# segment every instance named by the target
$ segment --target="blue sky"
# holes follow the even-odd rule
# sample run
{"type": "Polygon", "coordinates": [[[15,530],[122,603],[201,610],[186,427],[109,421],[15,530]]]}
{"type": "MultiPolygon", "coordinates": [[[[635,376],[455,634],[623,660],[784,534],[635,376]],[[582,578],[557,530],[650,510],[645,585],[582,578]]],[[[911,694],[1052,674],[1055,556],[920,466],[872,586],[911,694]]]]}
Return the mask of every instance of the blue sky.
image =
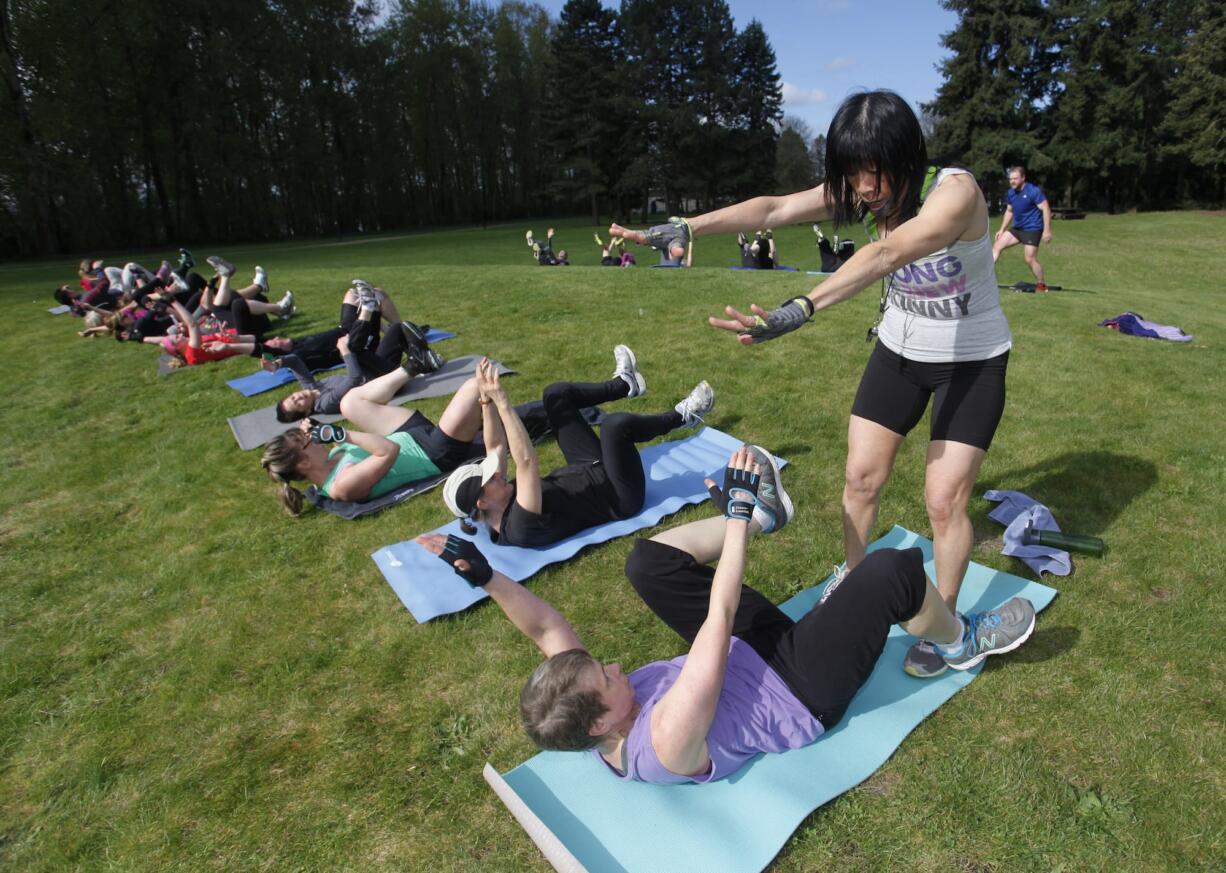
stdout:
{"type": "MultiPolygon", "coordinates": [[[[871,4],[849,0],[728,0],[738,31],[755,18],[761,22],[776,53],[778,69],[784,84],[785,112],[806,120],[815,134],[825,133],[841,99],[861,89],[892,88],[914,105],[931,100],[942,80],[934,65],[946,55],[939,38],[956,26],[958,16],[941,8],[935,0],[880,0],[871,4]]],[[[566,0],[536,0],[556,18],[566,0]]],[[[619,4],[605,0],[605,5],[614,9],[619,4]]]]}

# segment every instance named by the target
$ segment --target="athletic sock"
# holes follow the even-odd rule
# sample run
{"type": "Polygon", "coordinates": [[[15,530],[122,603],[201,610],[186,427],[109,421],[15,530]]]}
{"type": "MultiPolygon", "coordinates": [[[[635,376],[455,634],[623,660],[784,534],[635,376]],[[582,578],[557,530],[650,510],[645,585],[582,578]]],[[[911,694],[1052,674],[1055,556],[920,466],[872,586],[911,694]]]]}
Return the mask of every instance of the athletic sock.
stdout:
{"type": "Polygon", "coordinates": [[[943,657],[955,657],[963,653],[965,645],[966,636],[968,632],[968,626],[964,617],[960,613],[956,616],[962,628],[962,632],[957,642],[947,646],[933,643],[935,648],[943,657]]]}

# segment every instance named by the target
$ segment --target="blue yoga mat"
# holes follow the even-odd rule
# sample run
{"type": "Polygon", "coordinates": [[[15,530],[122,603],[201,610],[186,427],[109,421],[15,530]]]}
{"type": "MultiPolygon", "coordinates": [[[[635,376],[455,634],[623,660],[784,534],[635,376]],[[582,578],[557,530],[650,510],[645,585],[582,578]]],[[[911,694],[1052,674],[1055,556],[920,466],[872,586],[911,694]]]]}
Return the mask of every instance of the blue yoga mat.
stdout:
{"type": "MultiPolygon", "coordinates": [[[[248,397],[257,395],[296,381],[294,373],[285,367],[272,372],[262,370],[246,376],[228,380],[226,384],[248,397]]],[[[426,333],[427,343],[436,343],[454,337],[458,334],[431,328],[426,333]]],[[[318,370],[314,373],[326,372],[341,369],[343,364],[326,370],[318,370]]]]}
{"type": "MultiPolygon", "coordinates": [[[[700,503],[710,497],[702,480],[723,470],[731,453],[744,444],[738,439],[708,426],[688,439],[657,444],[643,449],[641,455],[647,478],[644,509],[633,517],[595,527],[549,547],[532,549],[493,544],[483,524],[476,535],[463,534],[458,520],[429,532],[460,535],[475,542],[494,568],[516,581],[523,581],[549,564],[566,560],[586,546],[601,543],[649,527],[688,504],[700,503]]],[[[406,607],[419,622],[462,610],[489,596],[481,589],[471,587],[438,558],[410,539],[375,551],[371,556],[406,607]]]]}
{"type": "MultiPolygon", "coordinates": [[[[558,870],[576,861],[590,871],[758,871],[767,865],[810,812],[871,776],[921,721],[974,679],[980,668],[964,672],[950,670],[937,679],[919,680],[904,674],[900,663],[913,638],[895,626],[873,674],[838,725],[809,746],[779,754],[758,756],[733,776],[704,785],[659,786],[616,780],[591,753],[541,753],[501,777],[487,764],[484,776],[558,870]]],[[[981,611],[1021,594],[1043,610],[1057,594],[1052,588],[974,563],[970,564],[958,601],[962,611],[981,611]]],[[[898,526],[869,547],[922,548],[930,577],[934,575],[931,541],[898,526]]],[[[824,584],[802,592],[781,605],[792,618],[800,618],[819,600],[824,584]]]]}

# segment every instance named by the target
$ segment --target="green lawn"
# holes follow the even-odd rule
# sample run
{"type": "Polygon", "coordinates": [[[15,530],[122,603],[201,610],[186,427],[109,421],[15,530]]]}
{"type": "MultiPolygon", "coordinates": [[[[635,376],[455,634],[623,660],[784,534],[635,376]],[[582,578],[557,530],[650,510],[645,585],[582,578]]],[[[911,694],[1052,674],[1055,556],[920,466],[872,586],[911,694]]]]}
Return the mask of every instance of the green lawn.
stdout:
{"type": "MultiPolygon", "coordinates": [[[[315,512],[287,518],[252,454],[235,448],[225,417],[270,403],[275,394],[244,399],[223,382],[255,368],[246,357],[157,377],[154,348],[76,338],[79,321],[45,314],[54,285],[75,280],[75,260],[0,267],[0,299],[8,321],[0,339],[10,407],[0,427],[7,449],[0,517],[0,867],[9,870],[542,870],[546,863],[480,778],[485,760],[506,771],[533,752],[517,725],[517,692],[536,655],[491,605],[419,627],[383,580],[368,554],[447,521],[438,492],[354,524],[315,512]]],[[[1055,224],[1056,242],[1040,252],[1052,280],[1078,292],[1001,295],[1015,337],[1008,409],[977,489],[1016,488],[1046,502],[1065,529],[1106,539],[1104,559],[1079,558],[1025,649],[989,664],[972,686],[922,724],[874,778],[808,817],[775,862],[775,870],[1219,870],[1226,866],[1226,672],[1221,519],[1226,512],[1224,220],[1219,213],[1104,216],[1055,224]],[[1187,345],[1130,338],[1096,326],[1128,308],[1196,334],[1187,345]]],[[[549,270],[532,266],[520,226],[223,250],[245,273],[257,262],[298,294],[302,313],[286,329],[299,334],[330,327],[348,279],[358,274],[392,291],[406,317],[461,332],[439,348],[446,354],[493,353],[520,372],[507,383],[516,402],[530,399],[555,378],[604,378],[616,342],[632,344],[650,386],[647,397],[624,402],[626,410],[663,410],[705,377],[719,396],[709,423],[793,460],[785,475],[799,514],[787,531],[751,546],[750,581],[779,600],[821,578],[841,556],[839,513],[846,421],[878,302],[872,289],[782,341],[744,350],[704,324],[727,303],[772,305],[809,287],[815,276],[735,272],[731,238],[699,240],[694,270],[599,270],[589,225],[558,221],[558,240],[578,266],[549,270]]],[[[631,541],[620,539],[538,574],[531,587],[571,617],[595,655],[631,666],[679,653],[678,643],[633,595],[620,570],[631,541]]],[[[922,499],[923,438],[905,446],[883,500],[880,521],[929,532],[922,499]]],[[[976,561],[1023,575],[1030,571],[1000,554],[1001,530],[975,496],[976,561]]],[[[815,268],[811,230],[777,228],[783,263],[815,268]]],[[[1017,248],[1001,260],[1001,281],[1030,278],[1017,248]]],[[[666,521],[670,525],[709,513],[699,506],[666,521]]],[[[541,453],[546,468],[561,460],[550,443],[541,453]]],[[[420,405],[434,417],[443,399],[420,405]]]]}

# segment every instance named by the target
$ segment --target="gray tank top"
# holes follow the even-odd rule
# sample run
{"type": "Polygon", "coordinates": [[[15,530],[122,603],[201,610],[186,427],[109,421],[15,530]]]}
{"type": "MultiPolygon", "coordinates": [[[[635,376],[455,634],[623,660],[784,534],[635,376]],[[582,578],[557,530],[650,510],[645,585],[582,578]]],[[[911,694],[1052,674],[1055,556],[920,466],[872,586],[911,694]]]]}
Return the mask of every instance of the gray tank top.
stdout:
{"type": "MultiPolygon", "coordinates": [[[[979,240],[971,241],[957,240],[952,244],[904,266],[887,277],[887,308],[878,329],[880,341],[892,351],[908,359],[921,362],[949,362],[983,360],[1002,354],[1011,347],[1011,333],[1000,304],[992,253],[990,228],[979,240]]],[[[932,187],[933,191],[949,176],[970,173],[956,168],[944,168],[938,173],[932,187]]]]}

